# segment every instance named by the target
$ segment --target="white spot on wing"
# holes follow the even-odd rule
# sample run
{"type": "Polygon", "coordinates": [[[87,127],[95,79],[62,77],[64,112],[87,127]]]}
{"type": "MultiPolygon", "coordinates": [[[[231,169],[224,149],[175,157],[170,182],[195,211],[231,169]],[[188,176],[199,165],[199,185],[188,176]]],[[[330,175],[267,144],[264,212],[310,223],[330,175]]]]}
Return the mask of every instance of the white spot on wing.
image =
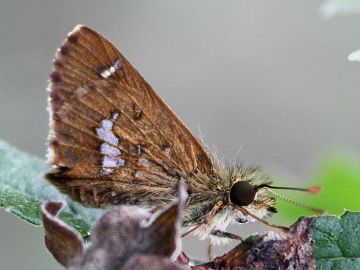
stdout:
{"type": "Polygon", "coordinates": [[[113,122],[111,120],[105,119],[101,121],[102,125],[102,126],[104,129],[111,130],[113,126],[113,122]]]}
{"type": "Polygon", "coordinates": [[[101,139],[106,142],[113,145],[117,145],[119,141],[115,134],[110,130],[107,130],[103,128],[98,128],[97,130],[97,134],[100,138],[101,139]]]}
{"type": "Polygon", "coordinates": [[[117,120],[118,116],[119,118],[119,113],[117,112],[115,112],[112,117],[113,120],[117,120]]]}
{"type": "Polygon", "coordinates": [[[121,151],[117,148],[108,144],[109,143],[103,143],[101,146],[101,150],[102,154],[109,156],[115,157],[121,154],[121,151]]]}
{"type": "Polygon", "coordinates": [[[100,75],[105,79],[106,79],[112,75],[116,72],[116,70],[120,69],[122,66],[120,61],[118,58],[114,64],[114,65],[108,68],[103,70],[104,71],[101,71],[100,75]]]}
{"type": "Polygon", "coordinates": [[[120,113],[115,112],[112,116],[113,120],[107,119],[103,119],[101,122],[101,127],[96,129],[96,133],[103,142],[100,147],[100,150],[103,155],[102,164],[102,169],[101,173],[105,175],[113,173],[113,168],[117,168],[121,167],[125,165],[125,160],[120,157],[121,153],[120,149],[118,149],[119,139],[113,132],[113,121],[117,119],[120,113]]]}
{"type": "Polygon", "coordinates": [[[106,79],[107,78],[112,75],[110,71],[107,69],[105,70],[103,70],[100,75],[104,78],[106,79]]]}
{"type": "Polygon", "coordinates": [[[135,176],[134,174],[135,178],[139,178],[142,177],[143,174],[141,172],[137,171],[136,170],[135,176]]]}
{"type": "Polygon", "coordinates": [[[170,147],[166,147],[164,150],[167,155],[170,155],[171,153],[171,148],[170,147]]]}
{"type": "Polygon", "coordinates": [[[112,130],[113,124],[113,123],[111,120],[105,119],[101,121],[102,127],[96,129],[97,133],[97,134],[100,138],[101,139],[106,142],[113,145],[118,145],[119,140],[113,132],[112,130]]]}
{"type": "Polygon", "coordinates": [[[115,62],[114,66],[116,70],[120,69],[122,66],[122,65],[119,59],[115,62]]]}
{"type": "Polygon", "coordinates": [[[109,174],[110,174],[114,171],[110,168],[103,168],[102,173],[102,174],[106,175],[109,174]]]}
{"type": "Polygon", "coordinates": [[[103,161],[103,167],[110,168],[115,168],[123,166],[125,163],[125,161],[119,157],[108,156],[104,156],[103,161]]]}
{"type": "Polygon", "coordinates": [[[150,165],[150,163],[148,159],[144,158],[140,158],[139,161],[141,165],[145,167],[149,167],[150,165]]]}

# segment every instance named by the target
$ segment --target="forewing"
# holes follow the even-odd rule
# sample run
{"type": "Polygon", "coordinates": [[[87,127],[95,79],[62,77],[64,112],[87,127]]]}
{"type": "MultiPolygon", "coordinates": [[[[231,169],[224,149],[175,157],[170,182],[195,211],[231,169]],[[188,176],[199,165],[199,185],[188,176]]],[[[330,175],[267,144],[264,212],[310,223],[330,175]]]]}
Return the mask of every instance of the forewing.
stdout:
{"type": "Polygon", "coordinates": [[[50,98],[51,129],[49,139],[49,162],[55,165],[52,172],[48,173],[48,179],[62,190],[83,203],[99,206],[128,202],[133,203],[159,204],[165,197],[173,192],[176,178],[184,177],[197,171],[207,175],[211,175],[211,162],[206,151],[198,140],[162,100],[157,95],[150,86],[109,41],[96,32],[84,26],[77,26],[68,36],[56,54],[53,66],[49,88],[50,98]]]}

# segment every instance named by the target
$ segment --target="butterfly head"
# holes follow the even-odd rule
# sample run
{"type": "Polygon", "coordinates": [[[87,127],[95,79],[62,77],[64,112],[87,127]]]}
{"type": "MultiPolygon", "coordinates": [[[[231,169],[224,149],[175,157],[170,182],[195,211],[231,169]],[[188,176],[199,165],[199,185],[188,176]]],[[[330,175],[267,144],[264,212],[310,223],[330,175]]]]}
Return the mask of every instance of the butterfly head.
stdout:
{"type": "MultiPolygon", "coordinates": [[[[307,206],[282,196],[274,192],[273,189],[279,189],[301,191],[313,194],[319,193],[320,189],[317,187],[301,188],[272,186],[270,182],[259,183],[251,179],[249,180],[245,180],[235,181],[232,185],[229,191],[229,202],[237,209],[246,216],[250,216],[260,221],[266,216],[270,215],[277,212],[276,208],[274,206],[275,201],[275,197],[279,198],[286,201],[312,211],[316,213],[321,213],[324,211],[320,209],[307,206]]],[[[245,222],[249,219],[245,218],[245,222]]]]}
{"type": "Polygon", "coordinates": [[[249,181],[239,181],[234,183],[230,189],[229,196],[230,201],[234,204],[238,206],[247,206],[252,203],[253,203],[256,197],[257,189],[255,185],[251,184],[251,182],[249,181]]]}
{"type": "Polygon", "coordinates": [[[249,212],[253,215],[262,219],[267,217],[277,212],[276,208],[274,207],[275,203],[275,197],[268,189],[263,187],[264,183],[269,183],[262,174],[256,174],[249,178],[242,178],[242,180],[234,181],[229,190],[228,196],[228,200],[233,209],[237,209],[236,214],[235,220],[241,223],[245,223],[251,221],[256,221],[248,214],[245,212],[249,212]]]}

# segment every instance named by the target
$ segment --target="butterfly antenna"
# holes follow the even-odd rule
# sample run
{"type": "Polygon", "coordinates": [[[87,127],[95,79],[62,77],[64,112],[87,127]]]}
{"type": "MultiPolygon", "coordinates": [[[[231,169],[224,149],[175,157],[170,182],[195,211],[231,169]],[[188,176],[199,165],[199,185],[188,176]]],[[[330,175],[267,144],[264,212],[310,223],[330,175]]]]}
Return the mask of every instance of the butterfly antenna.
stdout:
{"type": "Polygon", "coordinates": [[[265,187],[272,189],[292,190],[296,191],[300,191],[309,193],[314,194],[319,194],[321,190],[319,186],[311,186],[307,188],[302,188],[290,187],[286,187],[272,186],[268,184],[263,184],[256,187],[256,189],[257,189],[265,187]]]}
{"type": "MultiPolygon", "coordinates": [[[[326,212],[322,209],[317,208],[305,205],[301,203],[291,199],[285,197],[277,193],[270,189],[267,190],[272,193],[275,196],[281,199],[282,200],[294,205],[296,205],[300,207],[311,211],[319,215],[321,215],[325,213],[326,212]]],[[[310,193],[317,194],[317,193],[310,192],[310,193]]],[[[301,191],[303,191],[302,188],[301,191]]],[[[297,190],[299,189],[294,189],[297,190]]]]}

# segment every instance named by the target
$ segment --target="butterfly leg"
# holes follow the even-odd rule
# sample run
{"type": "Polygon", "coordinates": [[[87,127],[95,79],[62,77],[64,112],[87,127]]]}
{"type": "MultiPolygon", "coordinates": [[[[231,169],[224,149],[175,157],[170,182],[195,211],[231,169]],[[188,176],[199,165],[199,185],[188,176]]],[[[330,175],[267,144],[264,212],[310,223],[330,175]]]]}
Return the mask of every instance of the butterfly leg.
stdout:
{"type": "Polygon", "coordinates": [[[213,246],[211,240],[209,240],[208,245],[208,260],[211,261],[213,260],[213,246]]]}
{"type": "Polygon", "coordinates": [[[226,232],[219,230],[215,230],[211,232],[211,235],[218,237],[226,238],[236,240],[243,241],[242,237],[238,236],[238,235],[227,232],[226,232]]]}
{"type": "Polygon", "coordinates": [[[200,228],[202,226],[206,225],[224,206],[224,202],[222,200],[215,204],[215,205],[212,209],[203,220],[203,221],[197,224],[192,228],[188,231],[181,235],[183,236],[180,237],[184,238],[185,237],[193,234],[193,232],[200,228]]]}
{"type": "MultiPolygon", "coordinates": [[[[242,237],[238,236],[238,235],[226,232],[219,230],[213,230],[211,233],[212,237],[213,236],[219,237],[226,238],[234,240],[237,240],[242,242],[243,241],[242,237]]],[[[213,259],[213,246],[211,240],[209,240],[208,245],[208,257],[209,261],[212,261],[213,259]]]]}

